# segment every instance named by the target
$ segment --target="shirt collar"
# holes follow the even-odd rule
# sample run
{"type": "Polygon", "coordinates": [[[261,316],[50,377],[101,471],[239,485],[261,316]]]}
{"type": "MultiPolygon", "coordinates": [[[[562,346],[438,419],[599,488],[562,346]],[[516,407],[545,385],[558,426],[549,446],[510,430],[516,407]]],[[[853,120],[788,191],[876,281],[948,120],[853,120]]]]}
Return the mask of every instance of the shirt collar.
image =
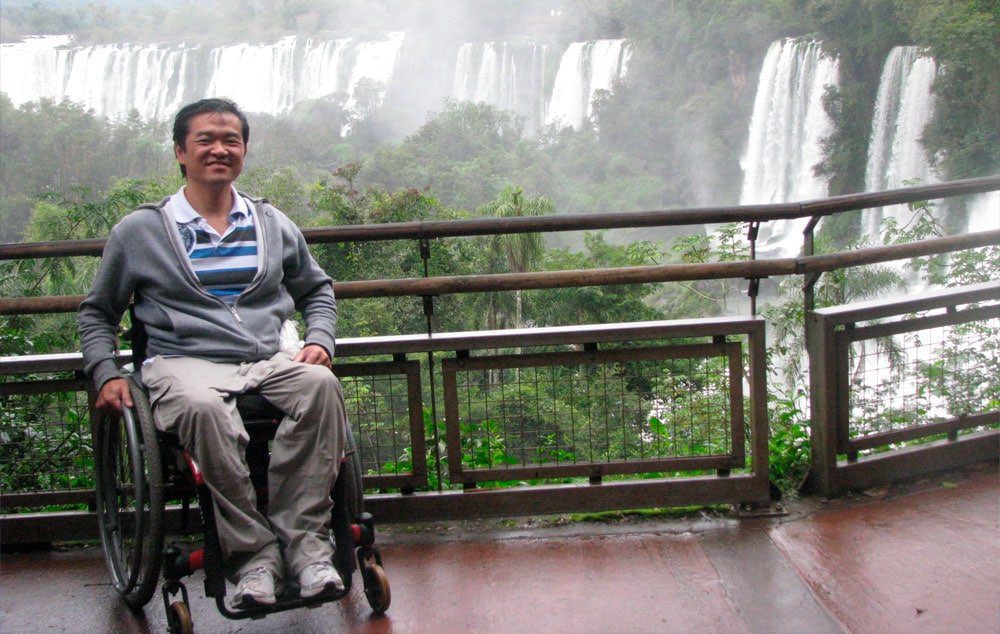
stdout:
{"type": "MultiPolygon", "coordinates": [[[[194,209],[184,194],[183,185],[170,199],[169,204],[176,222],[180,224],[186,224],[203,219],[201,215],[194,209]]],[[[235,187],[231,186],[233,206],[230,212],[230,220],[235,221],[247,218],[251,215],[251,211],[246,201],[238,192],[235,187]]]]}

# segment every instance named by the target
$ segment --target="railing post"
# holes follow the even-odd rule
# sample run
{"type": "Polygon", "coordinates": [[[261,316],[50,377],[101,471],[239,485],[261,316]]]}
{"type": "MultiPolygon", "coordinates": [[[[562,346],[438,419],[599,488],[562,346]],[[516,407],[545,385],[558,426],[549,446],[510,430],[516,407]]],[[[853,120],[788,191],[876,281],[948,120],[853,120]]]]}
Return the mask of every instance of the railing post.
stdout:
{"type": "MultiPolygon", "coordinates": [[[[836,464],[835,450],[831,460],[829,448],[835,440],[832,429],[828,425],[828,409],[833,406],[832,393],[828,384],[827,372],[833,360],[830,337],[826,337],[823,328],[815,322],[815,287],[822,273],[811,272],[804,275],[803,284],[803,330],[808,360],[809,403],[811,462],[807,485],[827,495],[831,489],[831,473],[836,464]]],[[[802,256],[815,256],[815,243],[814,230],[821,217],[813,216],[804,229],[802,256]]]]}
{"type": "Polygon", "coordinates": [[[833,371],[836,366],[833,329],[818,313],[810,312],[805,316],[809,365],[810,401],[810,430],[811,466],[808,483],[812,491],[829,496],[836,486],[833,477],[837,463],[835,422],[836,405],[836,378],[833,371]]]}
{"type": "MultiPolygon", "coordinates": [[[[435,471],[438,482],[438,491],[443,491],[443,483],[441,466],[440,443],[440,435],[438,427],[438,417],[436,407],[436,388],[434,376],[434,354],[433,350],[428,350],[428,373],[431,407],[431,413],[433,426],[432,435],[434,450],[435,471]]],[[[433,337],[433,295],[426,295],[422,298],[428,338],[433,337]]],[[[420,255],[423,263],[424,278],[429,278],[429,268],[430,248],[429,239],[424,237],[419,240],[420,255]]]]}
{"type": "MultiPolygon", "coordinates": [[[[757,296],[759,291],[760,277],[750,277],[748,287],[748,295],[750,302],[750,310],[751,316],[757,316],[757,296]]],[[[760,225],[760,221],[753,221],[748,223],[748,232],[747,237],[750,243],[750,260],[756,260],[756,241],[758,236],[760,225]]]]}
{"type": "MultiPolygon", "coordinates": [[[[815,305],[814,288],[819,279],[820,273],[809,273],[805,275],[803,286],[804,308],[804,316],[815,309],[815,305]]],[[[820,216],[813,216],[804,230],[804,238],[802,251],[802,255],[807,257],[815,254],[815,249],[814,230],[819,221],[820,216]]],[[[805,323],[808,329],[808,319],[805,323]]]]}

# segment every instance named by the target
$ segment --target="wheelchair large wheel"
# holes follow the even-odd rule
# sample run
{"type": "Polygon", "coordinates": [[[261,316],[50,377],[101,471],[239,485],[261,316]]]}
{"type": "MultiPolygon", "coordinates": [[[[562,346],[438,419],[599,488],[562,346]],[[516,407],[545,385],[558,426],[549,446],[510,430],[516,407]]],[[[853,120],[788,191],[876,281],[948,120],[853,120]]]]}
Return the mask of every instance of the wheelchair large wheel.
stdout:
{"type": "Polygon", "coordinates": [[[357,450],[353,434],[348,427],[345,451],[347,461],[342,467],[343,475],[346,479],[344,490],[346,506],[351,520],[358,517],[364,510],[361,457],[357,450]]]}
{"type": "Polygon", "coordinates": [[[349,589],[352,575],[356,569],[354,533],[351,527],[363,510],[363,492],[361,478],[360,457],[356,451],[353,437],[348,428],[345,451],[345,460],[342,464],[332,494],[334,505],[332,514],[331,531],[332,543],[334,547],[334,565],[349,589]]]}
{"type": "Polygon", "coordinates": [[[95,441],[96,499],[100,536],[106,562],[115,588],[131,608],[139,609],[153,597],[159,577],[163,537],[163,476],[155,427],[149,402],[145,392],[132,377],[127,377],[134,407],[126,409],[122,417],[106,417],[98,427],[95,441]]]}

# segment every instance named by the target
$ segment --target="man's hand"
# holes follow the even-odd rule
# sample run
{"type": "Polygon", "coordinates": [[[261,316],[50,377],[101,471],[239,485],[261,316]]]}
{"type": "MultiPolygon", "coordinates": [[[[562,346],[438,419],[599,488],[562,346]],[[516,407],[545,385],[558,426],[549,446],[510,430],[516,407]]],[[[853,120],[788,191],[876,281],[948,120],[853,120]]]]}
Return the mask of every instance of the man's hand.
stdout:
{"type": "Polygon", "coordinates": [[[331,367],[331,360],[327,352],[322,346],[315,344],[307,344],[296,355],[293,360],[299,362],[310,364],[321,365],[327,367],[331,367]]]}
{"type": "Polygon", "coordinates": [[[118,378],[109,380],[103,384],[98,394],[95,407],[103,412],[110,414],[121,414],[124,407],[132,407],[133,403],[127,382],[121,378],[118,378]]]}

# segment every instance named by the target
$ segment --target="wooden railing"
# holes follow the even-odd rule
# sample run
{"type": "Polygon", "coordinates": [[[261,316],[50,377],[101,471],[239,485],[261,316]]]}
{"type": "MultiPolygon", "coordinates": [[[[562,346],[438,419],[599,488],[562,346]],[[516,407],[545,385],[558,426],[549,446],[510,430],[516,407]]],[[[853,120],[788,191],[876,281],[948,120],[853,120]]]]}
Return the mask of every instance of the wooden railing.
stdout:
{"type": "MultiPolygon", "coordinates": [[[[372,509],[384,520],[413,520],[724,502],[757,505],[767,503],[767,394],[764,359],[764,320],[752,315],[688,321],[615,324],[472,333],[433,333],[430,317],[426,334],[338,340],[338,359],[352,361],[342,372],[370,392],[365,381],[394,380],[405,386],[391,398],[400,404],[389,427],[368,419],[357,395],[354,422],[363,458],[372,509]],[[693,363],[716,363],[724,379],[712,397],[726,404],[715,436],[699,454],[680,441],[682,434],[658,420],[654,394],[644,401],[636,419],[647,428],[622,420],[584,456],[558,445],[520,443],[521,453],[494,464],[477,462],[467,455],[468,448],[490,438],[476,435],[495,421],[479,416],[479,430],[468,421],[489,405],[470,406],[470,392],[480,388],[467,375],[482,372],[480,382],[504,392],[504,375],[540,377],[542,369],[584,367],[597,374],[605,367],[647,363],[672,363],[680,359],[693,363]],[[534,486],[484,488],[493,480],[547,480],[534,486]],[[562,478],[585,478],[587,482],[551,483],[562,478]],[[638,480],[619,479],[636,473],[648,476],[638,480]]],[[[838,320],[836,308],[812,313],[808,295],[820,274],[842,268],[1000,245],[1000,230],[829,254],[702,264],[673,264],[605,269],[335,282],[337,298],[421,296],[429,316],[435,296],[446,294],[716,279],[749,279],[752,293],[760,278],[801,275],[805,277],[808,344],[814,382],[824,376],[835,353],[829,322],[838,320]]],[[[1000,189],[1000,175],[987,178],[790,204],[591,215],[405,223],[306,230],[309,243],[407,239],[417,241],[426,262],[432,240],[447,237],[538,231],[567,231],[730,222],[749,222],[751,242],[761,221],[822,216],[851,210],[1000,189]]],[[[923,460],[910,454],[879,463],[911,466],[875,469],[856,481],[840,475],[860,471],[874,440],[843,439],[846,385],[840,378],[811,390],[813,413],[813,480],[824,492],[910,472],[923,460]]],[[[16,394],[84,389],[79,354],[0,359],[0,396],[6,408],[16,394]],[[36,377],[61,372],[55,383],[36,377]]],[[[85,510],[53,514],[5,515],[0,533],[5,541],[77,538],[93,530],[85,510]]],[[[101,254],[102,240],[0,245],[0,260],[101,254]]],[[[42,491],[3,490],[0,499],[5,513],[19,507],[89,501],[90,490],[67,487],[42,491]]],[[[81,296],[0,298],[0,316],[76,311],[81,296]]],[[[943,464],[997,455],[996,444],[955,438],[943,464]]],[[[71,431],[85,452],[87,422],[71,431]]],[[[815,222],[810,222],[803,240],[808,254],[815,222]]],[[[996,426],[995,418],[975,419],[975,427],[996,426]]],[[[557,407],[540,425],[550,425],[560,413],[557,407]]]]}
{"type": "Polygon", "coordinates": [[[1000,447],[1000,298],[1000,281],[927,293],[914,297],[858,303],[816,310],[809,315],[811,339],[809,343],[814,454],[812,478],[815,488],[826,495],[871,487],[882,482],[948,468],[968,462],[996,458],[1000,447]],[[920,444],[902,444],[923,439],[920,444]]]}

